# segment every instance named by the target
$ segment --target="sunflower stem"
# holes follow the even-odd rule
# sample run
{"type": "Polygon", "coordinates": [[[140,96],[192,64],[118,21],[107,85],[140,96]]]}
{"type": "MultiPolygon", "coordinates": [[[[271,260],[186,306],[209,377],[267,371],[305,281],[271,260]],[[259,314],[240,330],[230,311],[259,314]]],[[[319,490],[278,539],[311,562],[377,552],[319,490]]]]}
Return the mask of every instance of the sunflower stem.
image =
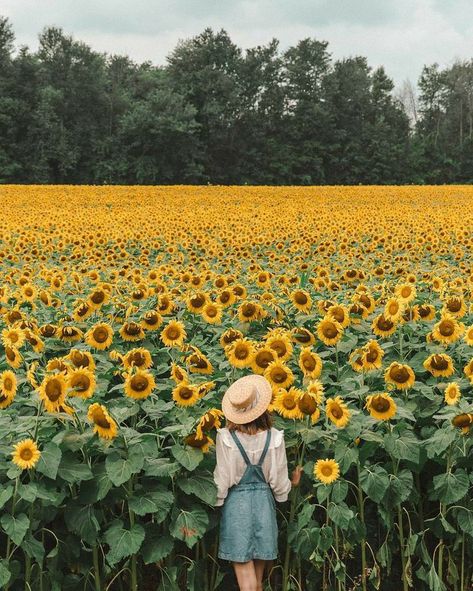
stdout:
{"type": "MultiPolygon", "coordinates": [[[[363,534],[361,541],[361,566],[362,570],[361,573],[362,591],[367,591],[366,568],[366,538],[363,534]]],[[[365,525],[364,502],[363,493],[360,482],[360,476],[361,470],[359,459],[357,463],[358,481],[358,485],[357,489],[359,510],[360,520],[364,527],[365,525]]]]}
{"type": "Polygon", "coordinates": [[[462,535],[461,550],[461,561],[460,582],[460,591],[464,591],[464,585],[465,577],[464,579],[465,569],[465,535],[464,531],[462,535]]]}
{"type": "MultiPolygon", "coordinates": [[[[130,591],[138,591],[137,580],[137,556],[138,555],[134,554],[131,556],[130,565],[131,580],[130,585],[130,591]]],[[[135,517],[134,513],[129,504],[128,503],[129,518],[130,524],[130,528],[133,528],[135,521],[135,517]]],[[[133,490],[133,478],[130,481],[130,488],[129,493],[131,497],[133,490]]]]}
{"type": "Polygon", "coordinates": [[[290,554],[291,554],[289,539],[290,530],[293,522],[296,508],[297,504],[297,499],[298,487],[291,489],[290,496],[291,500],[289,520],[287,526],[287,534],[285,556],[284,560],[283,575],[283,584],[282,591],[288,591],[289,575],[290,554]]]}
{"type": "Polygon", "coordinates": [[[98,553],[98,549],[96,543],[93,547],[93,555],[94,575],[95,587],[96,591],[101,591],[102,587],[101,588],[100,573],[99,564],[98,553]]]}

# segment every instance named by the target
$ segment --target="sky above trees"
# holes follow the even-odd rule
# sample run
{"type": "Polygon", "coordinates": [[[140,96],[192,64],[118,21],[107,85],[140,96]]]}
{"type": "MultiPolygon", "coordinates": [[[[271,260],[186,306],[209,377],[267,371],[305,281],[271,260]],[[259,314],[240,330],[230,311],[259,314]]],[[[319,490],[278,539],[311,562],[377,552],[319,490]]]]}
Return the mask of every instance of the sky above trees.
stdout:
{"type": "Polygon", "coordinates": [[[382,65],[398,87],[407,79],[417,82],[424,64],[437,62],[442,66],[450,66],[455,59],[469,59],[473,54],[473,2],[469,0],[133,0],[41,0],[1,0],[0,13],[9,18],[14,27],[17,47],[24,44],[34,51],[38,48],[38,34],[44,26],[56,25],[63,28],[65,32],[101,51],[129,56],[139,62],[150,60],[153,64],[163,64],[179,40],[198,34],[207,26],[217,29],[223,27],[240,47],[247,48],[267,43],[275,36],[283,49],[306,37],[312,37],[329,42],[332,55],[335,59],[364,54],[373,68],[382,65]]]}

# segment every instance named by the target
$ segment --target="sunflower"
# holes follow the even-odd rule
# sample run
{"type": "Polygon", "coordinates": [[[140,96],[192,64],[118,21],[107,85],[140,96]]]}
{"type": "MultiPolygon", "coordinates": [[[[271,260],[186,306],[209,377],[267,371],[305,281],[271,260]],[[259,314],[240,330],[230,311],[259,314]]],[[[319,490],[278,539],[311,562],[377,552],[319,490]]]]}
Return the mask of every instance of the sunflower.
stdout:
{"type": "Polygon", "coordinates": [[[392,335],[396,329],[396,323],[385,317],[383,313],[374,318],[371,325],[373,333],[378,336],[385,337],[392,335]]]}
{"type": "Polygon", "coordinates": [[[14,445],[14,448],[12,454],[12,460],[21,470],[34,468],[41,456],[41,454],[35,441],[29,438],[21,441],[14,445]]]}
{"type": "Polygon", "coordinates": [[[272,407],[283,417],[289,419],[301,419],[305,416],[300,409],[298,403],[300,397],[304,395],[303,391],[292,387],[288,391],[283,387],[278,390],[272,407]]]}
{"type": "Polygon", "coordinates": [[[441,318],[441,320],[435,324],[432,330],[432,338],[437,341],[443,344],[448,344],[454,342],[460,338],[464,330],[464,325],[457,321],[455,317],[449,314],[444,314],[441,318]]]}
{"type": "Polygon", "coordinates": [[[322,403],[324,399],[324,387],[322,383],[318,380],[313,380],[308,383],[306,390],[309,394],[314,397],[318,405],[322,403]]]}
{"type": "Polygon", "coordinates": [[[312,379],[317,379],[321,375],[323,364],[322,360],[318,354],[312,351],[311,351],[310,347],[303,347],[300,352],[299,359],[299,365],[305,377],[312,379]]]}
{"type": "Polygon", "coordinates": [[[153,364],[152,358],[151,354],[149,350],[143,347],[134,348],[129,351],[124,355],[121,358],[124,368],[128,370],[134,367],[141,369],[149,369],[153,364]]]}
{"type": "Polygon", "coordinates": [[[16,376],[13,371],[9,370],[4,370],[0,375],[0,409],[3,409],[9,406],[13,401],[15,397],[17,389],[17,381],[16,376]]]}
{"type": "Polygon", "coordinates": [[[356,348],[350,353],[348,361],[354,371],[358,372],[362,372],[364,370],[362,354],[362,349],[360,348],[356,348]]]}
{"type": "Polygon", "coordinates": [[[136,400],[147,398],[156,387],[154,376],[149,372],[143,369],[137,369],[133,373],[129,372],[126,374],[124,388],[125,395],[136,400]]]}
{"type": "Polygon", "coordinates": [[[231,289],[222,289],[218,294],[216,298],[216,303],[224,308],[229,306],[233,304],[236,300],[236,296],[231,289]]]}
{"type": "Polygon", "coordinates": [[[415,374],[413,370],[410,366],[396,362],[392,362],[385,372],[384,377],[386,383],[394,385],[397,389],[408,389],[414,384],[415,378],[415,374]]]}
{"type": "Polygon", "coordinates": [[[331,484],[339,478],[340,474],[340,470],[339,465],[335,460],[331,459],[320,459],[315,462],[314,468],[314,476],[321,482],[326,485],[331,484]]]}
{"type": "Polygon", "coordinates": [[[241,322],[249,322],[263,318],[265,316],[265,312],[262,306],[257,302],[247,300],[247,301],[242,302],[238,308],[238,317],[241,322]]]}
{"type": "Polygon", "coordinates": [[[95,403],[88,407],[87,417],[89,421],[93,422],[94,426],[94,433],[97,433],[101,438],[108,439],[112,439],[117,435],[118,429],[118,425],[109,414],[105,406],[95,403]]]}
{"type": "Polygon", "coordinates": [[[266,346],[275,351],[280,362],[288,360],[291,356],[293,351],[293,347],[289,336],[286,331],[280,331],[276,332],[272,331],[265,339],[266,346]]]}
{"type": "Polygon", "coordinates": [[[367,396],[366,401],[365,408],[367,408],[371,416],[372,417],[379,420],[388,420],[394,417],[396,413],[397,406],[393,399],[389,394],[382,392],[383,393],[378,393],[367,396]]]}
{"type": "Polygon", "coordinates": [[[350,420],[351,416],[351,412],[340,396],[336,396],[335,398],[330,398],[326,400],[325,412],[330,421],[334,423],[336,427],[341,428],[346,427],[350,420]]]}
{"type": "Polygon", "coordinates": [[[312,300],[310,294],[306,291],[302,289],[294,290],[290,295],[290,299],[294,307],[298,310],[304,313],[308,314],[312,306],[312,300]]]}
{"type": "Polygon", "coordinates": [[[303,327],[294,327],[291,331],[291,338],[293,342],[306,346],[310,346],[315,343],[316,339],[312,332],[307,329],[303,327]]]}
{"type": "Polygon", "coordinates": [[[1,337],[4,347],[9,347],[17,349],[20,349],[23,345],[26,339],[24,331],[18,328],[6,328],[2,330],[2,335],[1,337]]]}
{"type": "Polygon", "coordinates": [[[140,321],[140,325],[146,330],[151,331],[155,331],[160,327],[163,322],[163,318],[160,313],[155,310],[150,310],[145,313],[142,317],[140,321]]]}
{"type": "Polygon", "coordinates": [[[230,345],[236,340],[243,338],[243,334],[241,331],[231,328],[225,331],[221,336],[219,340],[220,344],[223,349],[230,345]]]}
{"type": "Polygon", "coordinates": [[[11,367],[15,369],[19,368],[23,361],[23,357],[18,349],[14,348],[16,347],[5,346],[5,357],[7,362],[11,367]]]}
{"type": "Polygon", "coordinates": [[[412,285],[408,283],[403,283],[396,286],[394,292],[396,297],[403,301],[403,302],[407,303],[411,301],[415,298],[416,294],[416,288],[412,285]]]}
{"type": "Polygon", "coordinates": [[[305,415],[310,415],[312,424],[316,423],[320,417],[320,410],[318,407],[318,400],[319,398],[317,394],[313,392],[306,390],[308,391],[302,391],[297,401],[298,406],[300,411],[305,415]]]}
{"type": "Polygon", "coordinates": [[[329,345],[333,345],[337,343],[341,338],[343,334],[343,327],[332,317],[326,316],[317,324],[317,334],[320,339],[324,344],[329,345]]]}
{"type": "Polygon", "coordinates": [[[250,366],[253,361],[255,350],[253,343],[249,340],[245,338],[238,338],[231,343],[225,350],[226,355],[231,365],[237,368],[244,368],[250,366]]]}
{"type": "Polygon", "coordinates": [[[210,302],[209,296],[206,292],[198,291],[191,294],[187,296],[186,301],[186,305],[189,311],[195,313],[201,313],[203,310],[205,305],[210,302]]]}
{"type": "Polygon", "coordinates": [[[76,396],[85,399],[92,397],[96,386],[96,381],[95,374],[88,369],[80,368],[72,369],[67,376],[67,385],[69,389],[68,394],[70,396],[76,396]]]}
{"type": "Polygon", "coordinates": [[[199,398],[203,398],[207,393],[215,387],[216,383],[213,381],[207,381],[205,382],[199,383],[196,387],[199,398]]]}
{"type": "Polygon", "coordinates": [[[45,376],[38,390],[40,397],[44,403],[45,407],[48,412],[58,412],[58,407],[65,402],[67,386],[67,381],[65,375],[62,373],[53,373],[45,376]]]}
{"type": "Polygon", "coordinates": [[[36,333],[29,329],[25,329],[25,337],[28,342],[31,346],[35,352],[40,353],[44,348],[44,343],[42,340],[36,333]]]}
{"type": "Polygon", "coordinates": [[[77,327],[73,326],[62,326],[58,328],[56,335],[59,339],[65,342],[70,343],[80,341],[83,337],[83,333],[81,329],[77,327]]]}
{"type": "Polygon", "coordinates": [[[69,352],[65,359],[67,359],[72,363],[74,367],[81,368],[86,368],[92,371],[96,370],[95,369],[95,362],[92,355],[89,351],[82,351],[73,347],[69,352]]]}
{"type": "Polygon", "coordinates": [[[127,321],[120,327],[119,332],[120,335],[125,341],[132,342],[144,339],[146,335],[142,326],[136,322],[132,321],[127,321]]]}
{"type": "Polygon", "coordinates": [[[206,434],[202,434],[197,432],[186,436],[185,441],[186,444],[194,448],[200,449],[203,453],[207,453],[209,450],[211,445],[215,444],[214,443],[213,439],[206,434]]]}
{"type": "Polygon", "coordinates": [[[222,319],[222,310],[221,306],[213,302],[209,302],[204,305],[202,312],[202,316],[207,323],[212,324],[220,324],[222,319]]]}
{"type": "Polygon", "coordinates": [[[384,351],[376,340],[373,339],[367,342],[362,349],[362,357],[363,369],[367,371],[379,369],[382,367],[382,360],[384,355],[384,351]]]}
{"type": "Polygon", "coordinates": [[[263,375],[269,381],[274,390],[278,391],[280,387],[281,388],[287,388],[293,384],[294,380],[294,376],[290,368],[285,365],[284,363],[278,360],[269,363],[263,375]]]}
{"type": "Polygon", "coordinates": [[[213,367],[211,363],[208,359],[202,352],[193,353],[189,356],[185,360],[189,367],[189,371],[192,373],[209,374],[213,373],[213,367]]]}
{"type": "Polygon", "coordinates": [[[464,337],[464,341],[470,346],[473,346],[473,325],[471,326],[470,326],[466,329],[464,337]]]}
{"type": "Polygon", "coordinates": [[[212,408],[203,415],[199,421],[198,425],[196,429],[196,433],[201,436],[203,432],[209,431],[213,429],[219,429],[221,426],[221,420],[224,416],[222,411],[216,408],[212,408]]]}
{"type": "Polygon", "coordinates": [[[335,320],[343,329],[349,326],[350,322],[350,315],[348,307],[341,305],[332,305],[327,308],[326,316],[335,320]]]}
{"type": "Polygon", "coordinates": [[[451,296],[443,303],[442,313],[448,313],[457,318],[462,318],[467,312],[467,308],[463,297],[451,296]]]}
{"type": "Polygon", "coordinates": [[[171,369],[171,374],[170,372],[171,377],[175,383],[186,382],[188,381],[188,375],[185,369],[184,369],[180,366],[174,362],[172,362],[171,369]]]}
{"type": "Polygon", "coordinates": [[[256,349],[252,362],[251,366],[254,372],[255,373],[261,375],[263,374],[269,364],[277,359],[277,355],[276,351],[267,346],[261,346],[256,349]]]}
{"type": "Polygon", "coordinates": [[[187,382],[181,382],[176,385],[172,391],[172,397],[178,406],[184,407],[191,406],[195,405],[198,401],[200,397],[196,386],[192,385],[187,382]]]}
{"type": "Polygon", "coordinates": [[[40,363],[36,360],[31,363],[26,373],[26,377],[29,384],[35,389],[36,389],[40,386],[39,385],[37,381],[35,373],[37,368],[39,364],[40,363]]]}
{"type": "Polygon", "coordinates": [[[100,350],[104,350],[108,348],[112,344],[113,338],[113,328],[107,323],[97,323],[88,330],[85,335],[85,342],[94,348],[100,350]]]}
{"type": "Polygon", "coordinates": [[[182,346],[185,339],[186,339],[187,335],[184,325],[181,321],[171,320],[166,326],[160,333],[161,339],[165,346],[172,347],[178,347],[182,346]]]}
{"type": "Polygon", "coordinates": [[[465,374],[469,379],[472,384],[473,384],[473,357],[465,366],[463,369],[463,370],[465,374]]]}
{"type": "Polygon", "coordinates": [[[444,393],[444,398],[447,405],[454,405],[458,403],[460,399],[461,395],[460,388],[457,382],[451,382],[446,385],[444,393]]]}
{"type": "Polygon", "coordinates": [[[383,316],[387,319],[393,322],[399,321],[402,315],[406,305],[405,301],[401,300],[397,298],[390,298],[386,303],[384,307],[383,316]]]}
{"type": "Polygon", "coordinates": [[[436,310],[433,305],[424,303],[424,304],[414,306],[414,308],[417,312],[419,317],[422,321],[430,321],[434,319],[436,314],[436,310]]]}
{"type": "Polygon", "coordinates": [[[453,374],[455,370],[454,371],[453,360],[449,355],[445,354],[431,354],[423,363],[423,367],[429,371],[434,377],[447,377],[453,374]]]}

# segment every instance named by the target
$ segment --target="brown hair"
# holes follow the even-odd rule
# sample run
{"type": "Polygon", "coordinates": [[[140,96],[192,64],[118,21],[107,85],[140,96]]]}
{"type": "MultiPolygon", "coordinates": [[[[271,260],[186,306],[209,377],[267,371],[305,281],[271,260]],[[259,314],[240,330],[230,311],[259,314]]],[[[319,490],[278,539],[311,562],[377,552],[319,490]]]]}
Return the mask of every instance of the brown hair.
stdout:
{"type": "Polygon", "coordinates": [[[247,423],[239,424],[234,423],[228,419],[226,419],[226,427],[230,430],[235,430],[244,433],[252,434],[256,434],[258,431],[262,431],[271,429],[273,422],[273,417],[267,409],[264,413],[252,421],[247,423]]]}

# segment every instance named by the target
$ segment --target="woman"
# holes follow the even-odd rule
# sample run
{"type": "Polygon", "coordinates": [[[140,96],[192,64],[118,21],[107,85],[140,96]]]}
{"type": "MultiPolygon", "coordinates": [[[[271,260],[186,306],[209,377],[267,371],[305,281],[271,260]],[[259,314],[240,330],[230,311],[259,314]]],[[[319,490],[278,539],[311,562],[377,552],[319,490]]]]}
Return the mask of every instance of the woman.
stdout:
{"type": "Polygon", "coordinates": [[[217,430],[216,445],[216,466],[214,472],[214,479],[217,486],[217,506],[223,505],[221,515],[218,557],[232,561],[240,591],[261,591],[266,562],[277,558],[278,551],[277,540],[276,502],[285,502],[292,485],[297,486],[300,479],[301,466],[294,469],[291,482],[288,477],[287,460],[283,432],[272,427],[272,417],[267,410],[272,398],[271,384],[262,376],[254,374],[238,379],[228,388],[222,400],[222,410],[226,418],[226,427],[217,430]]]}

